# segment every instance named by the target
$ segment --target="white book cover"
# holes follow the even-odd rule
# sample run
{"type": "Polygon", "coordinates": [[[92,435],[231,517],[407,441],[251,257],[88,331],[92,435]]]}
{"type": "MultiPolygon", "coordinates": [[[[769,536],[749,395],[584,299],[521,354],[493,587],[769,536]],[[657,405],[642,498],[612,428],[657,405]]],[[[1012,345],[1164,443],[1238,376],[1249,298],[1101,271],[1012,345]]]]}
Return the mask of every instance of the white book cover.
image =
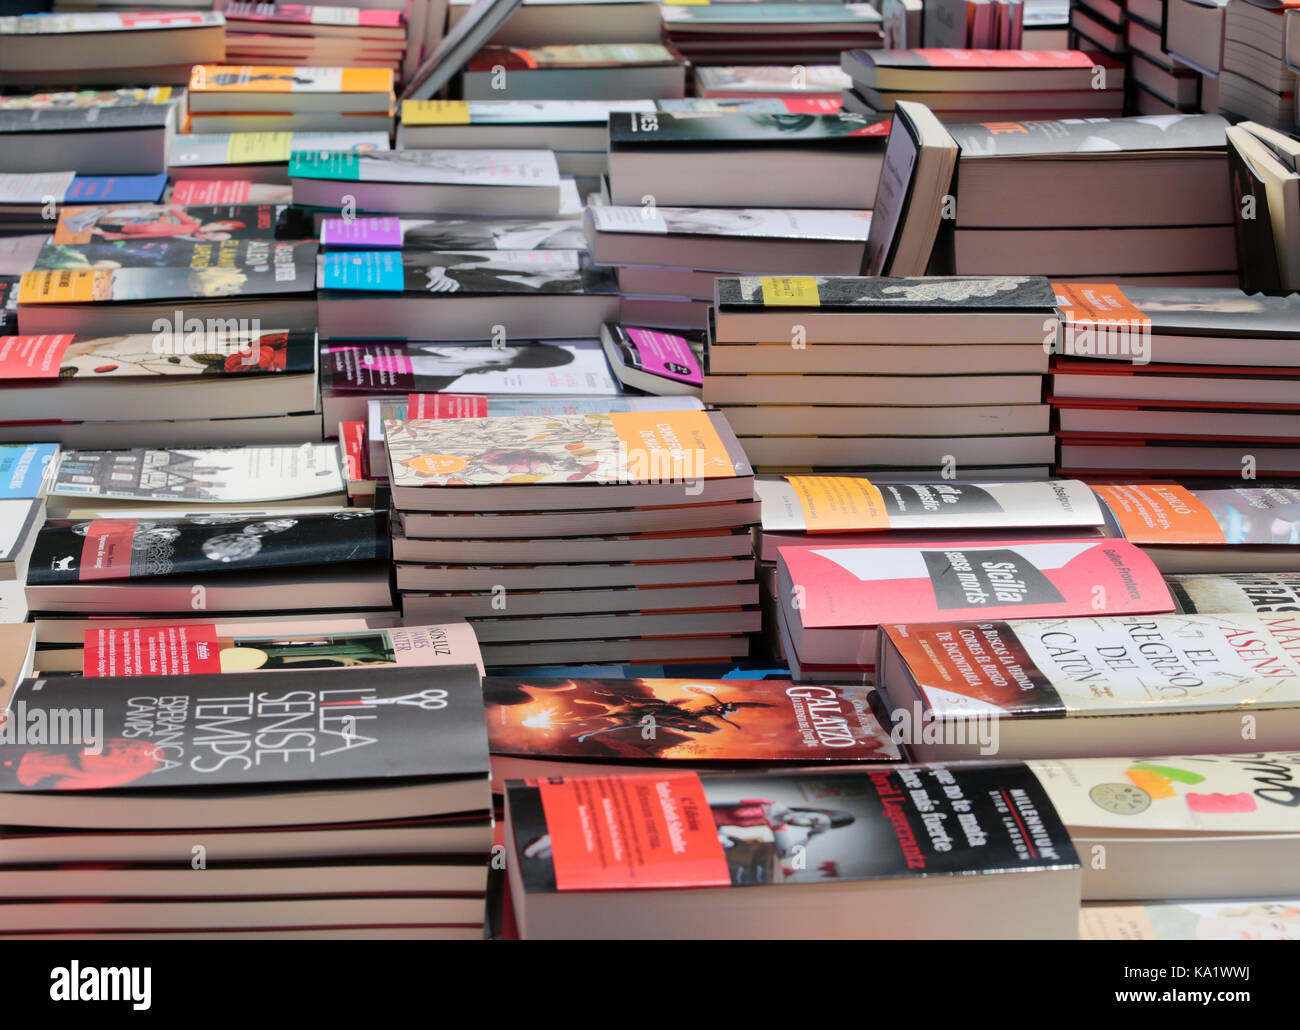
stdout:
{"type": "Polygon", "coordinates": [[[63,498],[106,498],[148,502],[197,503],[261,503],[343,492],[344,488],[337,444],[304,444],[297,446],[255,446],[224,449],[168,449],[140,448],[116,451],[68,451],[64,453],[49,494],[63,498]]]}
{"type": "Polygon", "coordinates": [[[613,206],[597,206],[589,209],[597,231],[614,233],[677,234],[792,239],[863,241],[867,239],[871,221],[871,212],[866,210],[768,209],[613,206]]]}
{"type": "Polygon", "coordinates": [[[223,15],[209,11],[186,11],[182,12],[100,12],[66,13],[0,17],[0,35],[41,35],[104,32],[169,30],[223,26],[225,22],[223,15]]]}
{"type": "Polygon", "coordinates": [[[387,132],[255,132],[175,135],[169,145],[167,164],[173,167],[234,165],[288,162],[291,153],[307,151],[353,151],[361,153],[390,150],[390,141],[387,132]]]}
{"type": "Polygon", "coordinates": [[[700,67],[696,69],[696,83],[709,92],[781,92],[795,95],[807,92],[838,92],[852,87],[852,78],[838,65],[771,65],[767,66],[722,66],[700,67]]]}
{"type": "Polygon", "coordinates": [[[51,201],[56,204],[62,202],[76,175],[75,170],[25,173],[0,173],[0,205],[42,205],[51,201]]]}
{"type": "Polygon", "coordinates": [[[560,187],[560,177],[554,154],[548,150],[403,150],[361,154],[355,161],[323,161],[292,160],[290,177],[337,178],[353,181],[459,185],[560,187]]]}
{"type": "Polygon", "coordinates": [[[587,123],[605,124],[611,111],[650,112],[656,109],[654,100],[517,100],[427,101],[407,100],[402,103],[401,118],[403,125],[415,126],[467,124],[473,125],[587,123]]]}

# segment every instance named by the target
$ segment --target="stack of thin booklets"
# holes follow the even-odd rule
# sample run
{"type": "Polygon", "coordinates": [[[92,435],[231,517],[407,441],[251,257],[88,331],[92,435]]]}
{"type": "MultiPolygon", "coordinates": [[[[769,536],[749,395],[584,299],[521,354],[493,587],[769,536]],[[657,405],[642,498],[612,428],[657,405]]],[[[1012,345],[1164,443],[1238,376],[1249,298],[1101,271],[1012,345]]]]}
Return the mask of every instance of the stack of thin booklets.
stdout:
{"type": "Polygon", "coordinates": [[[1050,398],[1057,415],[1061,448],[1059,468],[1068,473],[1098,478],[1128,475],[1262,477],[1300,474],[1300,298],[1252,294],[1229,288],[1172,289],[1108,284],[1058,283],[1064,320],[1061,340],[1052,365],[1050,398]]]}
{"type": "Polygon", "coordinates": [[[403,10],[299,5],[268,5],[251,0],[233,0],[220,8],[226,20],[226,62],[231,65],[384,68],[399,76],[406,50],[407,26],[403,10]]]}
{"type": "Polygon", "coordinates": [[[749,527],[758,520],[749,465],[722,415],[698,410],[390,421],[385,424],[394,516],[393,539],[397,581],[406,617],[467,616],[476,630],[487,666],[653,661],[722,660],[749,654],[749,634],[760,628],[749,527]]]}
{"type": "Polygon", "coordinates": [[[0,842],[1,933],[5,936],[290,938],[380,936],[455,939],[481,938],[491,831],[488,757],[478,667],[447,663],[437,668],[343,669],[316,675],[276,671],[168,676],[162,693],[133,678],[46,677],[20,683],[9,699],[0,811],[6,830],[0,842]],[[52,744],[40,727],[57,717],[69,737],[52,744]]]}
{"type": "Polygon", "coordinates": [[[934,475],[1028,478],[1044,474],[1055,456],[1048,409],[1041,397],[1047,364],[1044,335],[1055,336],[1055,296],[1049,281],[1035,277],[917,279],[850,277],[719,277],[702,399],[724,411],[752,463],[766,471],[784,467],[823,468],[927,469],[934,475]]]}

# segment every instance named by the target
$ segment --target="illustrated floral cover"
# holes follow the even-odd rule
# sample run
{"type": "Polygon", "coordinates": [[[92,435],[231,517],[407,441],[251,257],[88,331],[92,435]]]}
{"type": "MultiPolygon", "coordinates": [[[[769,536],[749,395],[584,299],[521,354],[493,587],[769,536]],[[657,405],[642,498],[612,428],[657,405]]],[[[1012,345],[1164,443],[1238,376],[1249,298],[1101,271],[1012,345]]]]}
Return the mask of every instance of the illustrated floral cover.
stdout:
{"type": "Polygon", "coordinates": [[[394,487],[461,486],[548,483],[624,483],[641,481],[653,474],[664,480],[687,478],[727,478],[739,474],[708,412],[687,410],[540,417],[528,416],[443,420],[388,421],[385,425],[394,487]]]}
{"type": "Polygon", "coordinates": [[[824,761],[897,760],[900,752],[870,710],[870,687],[796,684],[786,680],[646,678],[487,678],[484,684],[490,747],[494,754],[563,758],[694,761],[824,761]],[[652,736],[642,732],[650,720],[656,729],[652,736]]]}
{"type": "Polygon", "coordinates": [[[881,627],[901,656],[927,703],[937,716],[1009,713],[1032,716],[1119,715],[1165,711],[1186,712],[1295,706],[1300,703],[1300,617],[1290,613],[1263,614],[1225,613],[1210,615],[1172,615],[1081,617],[1069,619],[1028,619],[1006,622],[908,624],[881,627]]]}

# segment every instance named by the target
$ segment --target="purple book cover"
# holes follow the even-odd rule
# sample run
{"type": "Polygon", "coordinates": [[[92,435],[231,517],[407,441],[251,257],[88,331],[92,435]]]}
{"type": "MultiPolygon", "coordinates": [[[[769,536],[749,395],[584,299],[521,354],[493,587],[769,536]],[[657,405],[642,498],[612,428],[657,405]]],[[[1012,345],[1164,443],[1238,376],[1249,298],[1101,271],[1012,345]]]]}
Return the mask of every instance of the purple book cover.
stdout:
{"type": "Polygon", "coordinates": [[[400,249],[402,245],[402,233],[400,221],[397,217],[366,217],[349,219],[339,218],[326,218],[322,223],[320,241],[322,246],[343,249],[371,250],[380,249],[400,249]]]}

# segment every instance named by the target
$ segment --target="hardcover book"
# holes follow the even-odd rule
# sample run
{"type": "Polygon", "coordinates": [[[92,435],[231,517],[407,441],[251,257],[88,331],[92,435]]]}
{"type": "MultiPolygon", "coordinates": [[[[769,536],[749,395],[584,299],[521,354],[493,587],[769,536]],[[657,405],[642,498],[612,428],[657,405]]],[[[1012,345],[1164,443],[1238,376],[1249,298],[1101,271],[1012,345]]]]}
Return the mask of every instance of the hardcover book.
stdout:
{"type": "Polygon", "coordinates": [[[900,768],[836,774],[798,773],[764,776],[709,776],[673,772],[515,781],[507,783],[508,872],[522,935],[527,938],[618,937],[659,938],[834,937],[1015,936],[1074,936],[1077,923],[1078,856],[1035,775],[1023,764],[959,768],[900,768]],[[1019,889],[1037,900],[1012,906],[1021,918],[990,918],[989,905],[1019,889]],[[623,862],[602,861],[602,855],[623,841],[636,843],[623,862]],[[799,902],[773,909],[787,891],[798,892],[799,902]],[[732,891],[751,888],[756,896],[735,899],[732,891]]]}

